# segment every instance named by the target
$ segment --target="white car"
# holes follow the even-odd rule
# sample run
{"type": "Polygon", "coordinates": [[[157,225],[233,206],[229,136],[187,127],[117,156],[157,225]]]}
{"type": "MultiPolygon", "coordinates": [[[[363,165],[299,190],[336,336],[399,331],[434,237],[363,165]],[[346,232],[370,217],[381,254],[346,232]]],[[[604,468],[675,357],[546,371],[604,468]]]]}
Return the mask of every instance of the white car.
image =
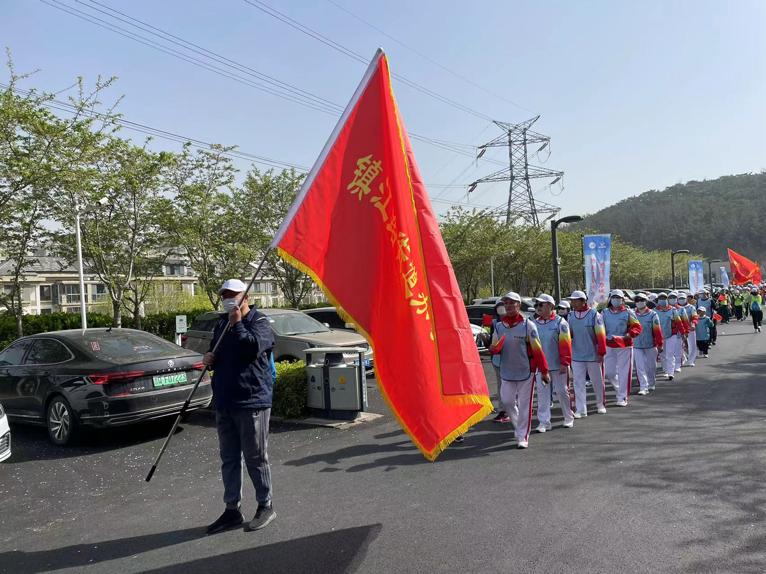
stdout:
{"type": "Polygon", "coordinates": [[[0,461],[8,459],[11,455],[11,434],[7,416],[1,404],[0,407],[0,461]]]}

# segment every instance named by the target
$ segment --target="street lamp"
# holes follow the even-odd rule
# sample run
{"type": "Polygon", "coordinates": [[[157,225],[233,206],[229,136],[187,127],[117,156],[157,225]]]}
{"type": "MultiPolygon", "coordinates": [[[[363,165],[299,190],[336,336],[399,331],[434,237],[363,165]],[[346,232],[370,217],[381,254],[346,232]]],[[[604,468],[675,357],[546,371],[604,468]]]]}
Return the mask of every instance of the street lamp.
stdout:
{"type": "Polygon", "coordinates": [[[572,215],[551,221],[552,256],[553,275],[554,287],[554,296],[557,302],[560,300],[561,293],[560,280],[560,274],[559,270],[560,262],[558,253],[557,230],[558,226],[563,223],[572,223],[582,221],[584,217],[577,215],[572,215]]]}
{"type": "Polygon", "coordinates": [[[676,281],[675,266],[674,259],[675,255],[680,254],[688,254],[691,252],[687,249],[683,249],[681,250],[671,251],[671,262],[672,284],[672,289],[676,291],[676,281]]]}
{"type": "Polygon", "coordinates": [[[712,264],[715,263],[723,262],[723,260],[718,259],[714,259],[712,260],[708,260],[708,269],[709,273],[708,273],[711,291],[712,291],[713,287],[713,279],[712,268],[712,264]]]}
{"type": "MultiPolygon", "coordinates": [[[[75,196],[74,201],[76,236],[76,244],[78,264],[79,279],[81,326],[83,332],[87,327],[87,312],[82,253],[80,215],[81,205],[78,197],[75,196]]],[[[108,202],[107,198],[103,197],[98,200],[99,206],[105,206],[108,202]]]]}

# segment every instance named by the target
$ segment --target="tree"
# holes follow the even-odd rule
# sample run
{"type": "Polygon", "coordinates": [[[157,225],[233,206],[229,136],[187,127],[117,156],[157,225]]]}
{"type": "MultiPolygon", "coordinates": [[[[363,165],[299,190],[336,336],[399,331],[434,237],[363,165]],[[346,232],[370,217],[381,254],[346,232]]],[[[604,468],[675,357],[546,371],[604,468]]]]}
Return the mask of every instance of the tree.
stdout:
{"type": "MultiPolygon", "coordinates": [[[[121,327],[122,311],[126,295],[137,279],[156,273],[164,262],[162,223],[168,203],[161,195],[163,170],[170,160],[169,154],[151,152],[145,147],[136,146],[128,141],[113,137],[101,149],[100,158],[91,171],[92,179],[69,187],[66,192],[71,201],[59,210],[68,228],[72,229],[76,210],[80,210],[83,258],[105,286],[112,305],[114,327],[121,327]]],[[[56,236],[62,252],[74,259],[74,235],[70,232],[61,232],[56,236]]]]}
{"type": "Polygon", "coordinates": [[[58,200],[55,190],[78,178],[79,166],[87,162],[103,137],[114,128],[112,108],[96,118],[93,113],[100,103],[99,96],[113,81],[98,79],[92,91],[86,92],[83,81],[79,79],[77,95],[69,97],[70,118],[62,119],[52,114],[46,107],[54,100],[54,95],[20,88],[20,83],[30,75],[17,75],[9,55],[8,59],[9,85],[0,92],[0,249],[9,262],[10,285],[6,292],[0,293],[0,302],[16,317],[18,336],[23,334],[22,316],[23,311],[21,282],[24,274],[36,260],[31,251],[45,238],[44,218],[50,217],[50,206],[58,200]]]}
{"type": "Polygon", "coordinates": [[[251,207],[238,201],[233,190],[235,169],[226,153],[234,148],[216,145],[207,150],[193,151],[188,143],[173,162],[167,181],[168,190],[173,196],[173,207],[166,219],[166,228],[169,233],[169,241],[183,248],[197,274],[211,304],[217,309],[220,299],[217,290],[226,278],[239,277],[246,272],[258,251],[257,221],[251,215],[251,207]]]}
{"type": "MultiPolygon", "coordinates": [[[[235,194],[235,203],[242,212],[247,214],[252,224],[252,232],[257,235],[257,242],[260,254],[266,252],[295,199],[304,177],[293,170],[284,170],[276,174],[271,170],[263,173],[254,167],[247,175],[242,186],[235,194]]],[[[290,306],[298,308],[315,287],[311,278],[284,261],[274,252],[269,252],[267,256],[268,272],[275,280],[290,306]]]]}

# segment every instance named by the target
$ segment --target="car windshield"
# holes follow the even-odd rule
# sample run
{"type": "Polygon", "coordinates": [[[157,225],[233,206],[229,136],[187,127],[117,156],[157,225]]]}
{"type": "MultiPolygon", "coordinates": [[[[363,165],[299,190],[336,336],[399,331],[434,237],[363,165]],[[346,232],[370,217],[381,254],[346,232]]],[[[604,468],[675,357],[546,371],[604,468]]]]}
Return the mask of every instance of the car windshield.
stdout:
{"type": "Polygon", "coordinates": [[[148,333],[118,330],[110,331],[88,331],[75,339],[76,343],[88,353],[98,359],[119,364],[124,364],[136,361],[150,360],[169,357],[175,357],[185,354],[184,350],[172,343],[148,333]]]}
{"type": "Polygon", "coordinates": [[[268,315],[268,318],[274,331],[279,335],[296,335],[331,331],[325,325],[311,317],[302,313],[285,313],[281,314],[268,315]]]}

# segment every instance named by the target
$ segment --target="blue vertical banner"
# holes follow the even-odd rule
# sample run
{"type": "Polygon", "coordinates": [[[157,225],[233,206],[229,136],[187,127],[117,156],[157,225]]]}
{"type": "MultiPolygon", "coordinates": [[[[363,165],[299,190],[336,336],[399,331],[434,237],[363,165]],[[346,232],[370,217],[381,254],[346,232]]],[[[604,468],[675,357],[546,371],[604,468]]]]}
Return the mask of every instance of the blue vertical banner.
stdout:
{"type": "Polygon", "coordinates": [[[703,262],[700,260],[691,260],[688,262],[689,276],[689,292],[694,295],[702,291],[704,287],[704,273],[703,262]]]}
{"type": "Polygon", "coordinates": [[[720,269],[721,282],[724,288],[728,288],[730,285],[730,281],[726,270],[725,267],[721,266],[720,269]]]}
{"type": "Polygon", "coordinates": [[[584,235],[583,240],[583,248],[586,284],[585,288],[589,304],[603,304],[607,302],[610,286],[611,244],[611,235],[584,235]]]}

